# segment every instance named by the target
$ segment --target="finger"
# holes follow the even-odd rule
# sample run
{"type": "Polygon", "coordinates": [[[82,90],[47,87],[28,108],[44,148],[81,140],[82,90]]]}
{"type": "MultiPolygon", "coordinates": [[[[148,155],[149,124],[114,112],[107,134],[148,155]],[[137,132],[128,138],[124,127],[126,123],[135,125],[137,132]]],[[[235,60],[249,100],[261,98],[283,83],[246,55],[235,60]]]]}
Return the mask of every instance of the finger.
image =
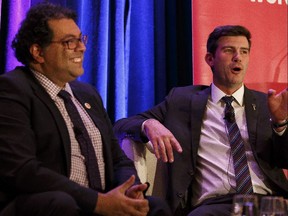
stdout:
{"type": "Polygon", "coordinates": [[[167,156],[166,149],[164,141],[161,140],[159,143],[159,153],[163,162],[167,162],[168,160],[167,156]]]}
{"type": "MultiPolygon", "coordinates": [[[[146,208],[145,207],[139,208],[137,208],[130,203],[130,204],[126,206],[123,210],[123,214],[120,215],[123,216],[121,215],[125,216],[127,215],[140,216],[146,216],[148,212],[146,208]]],[[[114,216],[114,214],[111,214],[111,216],[114,216]]]]}
{"type": "Polygon", "coordinates": [[[145,182],[145,185],[147,185],[146,189],[143,191],[143,195],[145,196],[147,192],[150,187],[150,183],[149,182],[145,182]]]}
{"type": "Polygon", "coordinates": [[[154,153],[157,159],[160,159],[160,155],[158,147],[158,142],[156,141],[151,141],[152,144],[154,149],[154,153]]]}
{"type": "Polygon", "coordinates": [[[139,213],[138,215],[140,216],[144,215],[142,216],[146,216],[148,214],[149,210],[149,206],[140,206],[142,207],[138,209],[139,213]]]}
{"type": "Polygon", "coordinates": [[[119,187],[120,191],[124,194],[126,191],[127,190],[134,184],[135,180],[135,176],[133,174],[128,180],[121,185],[119,187]]]}
{"type": "Polygon", "coordinates": [[[177,138],[173,138],[171,141],[171,144],[174,150],[175,150],[179,153],[182,153],[183,150],[180,144],[176,139],[177,138]]]}
{"type": "Polygon", "coordinates": [[[168,159],[170,163],[174,162],[174,150],[175,150],[180,153],[182,152],[182,148],[179,143],[174,136],[170,139],[169,139],[165,142],[166,152],[166,153],[168,157],[168,159]]]}
{"type": "Polygon", "coordinates": [[[165,153],[167,157],[167,161],[168,159],[171,164],[174,160],[174,157],[172,145],[171,141],[168,139],[165,141],[165,146],[166,150],[165,148],[165,153]]]}
{"type": "Polygon", "coordinates": [[[143,194],[146,189],[147,189],[148,185],[146,184],[138,184],[140,185],[135,185],[128,189],[126,193],[127,196],[131,198],[144,198],[143,194]]]}
{"type": "Polygon", "coordinates": [[[132,186],[131,189],[137,191],[142,191],[146,190],[146,189],[148,186],[146,183],[144,184],[140,184],[132,186]]]}
{"type": "Polygon", "coordinates": [[[123,209],[123,210],[125,213],[125,215],[146,215],[148,213],[149,209],[148,200],[144,199],[137,199],[127,198],[125,205],[123,209]]]}
{"type": "Polygon", "coordinates": [[[133,209],[139,212],[146,213],[149,211],[149,205],[148,200],[144,199],[139,199],[135,200],[135,198],[132,202],[131,204],[130,202],[130,206],[133,206],[133,209]]]}
{"type": "Polygon", "coordinates": [[[268,95],[269,97],[276,94],[276,91],[273,89],[269,89],[268,91],[268,95]]]}

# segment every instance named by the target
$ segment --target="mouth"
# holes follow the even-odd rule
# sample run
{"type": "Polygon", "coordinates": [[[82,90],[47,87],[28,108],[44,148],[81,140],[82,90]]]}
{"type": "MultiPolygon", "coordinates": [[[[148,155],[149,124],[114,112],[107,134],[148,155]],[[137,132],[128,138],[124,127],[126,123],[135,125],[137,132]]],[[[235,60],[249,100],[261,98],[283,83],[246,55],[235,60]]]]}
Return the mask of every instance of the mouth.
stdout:
{"type": "Polygon", "coordinates": [[[238,72],[242,71],[242,68],[238,66],[236,66],[232,68],[232,71],[236,73],[240,73],[238,72]]]}

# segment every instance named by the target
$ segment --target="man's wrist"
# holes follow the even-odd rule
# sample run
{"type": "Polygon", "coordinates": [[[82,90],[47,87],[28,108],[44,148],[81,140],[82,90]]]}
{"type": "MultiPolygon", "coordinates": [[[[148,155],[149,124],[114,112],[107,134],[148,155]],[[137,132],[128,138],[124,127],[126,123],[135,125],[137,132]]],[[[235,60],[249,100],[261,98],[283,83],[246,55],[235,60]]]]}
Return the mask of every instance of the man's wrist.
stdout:
{"type": "Polygon", "coordinates": [[[95,208],[94,213],[101,214],[105,213],[105,209],[107,208],[107,200],[106,202],[107,198],[106,199],[107,195],[103,193],[98,193],[98,198],[95,208]]]}

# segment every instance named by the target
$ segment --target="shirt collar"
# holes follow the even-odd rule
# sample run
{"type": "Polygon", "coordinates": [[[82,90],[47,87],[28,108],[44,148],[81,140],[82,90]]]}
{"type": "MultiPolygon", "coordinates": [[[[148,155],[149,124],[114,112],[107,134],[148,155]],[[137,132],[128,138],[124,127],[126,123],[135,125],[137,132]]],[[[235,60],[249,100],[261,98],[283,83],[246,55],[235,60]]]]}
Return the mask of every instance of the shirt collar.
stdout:
{"type": "MultiPolygon", "coordinates": [[[[222,91],[213,83],[212,82],[211,89],[211,98],[212,102],[217,103],[223,98],[221,97],[228,96],[232,96],[226,94],[222,91]]],[[[232,94],[232,95],[235,99],[237,103],[241,106],[243,106],[244,89],[244,85],[242,85],[239,89],[232,94]]]]}
{"type": "Polygon", "coordinates": [[[59,86],[54,83],[48,78],[43,74],[34,70],[31,69],[31,70],[35,77],[40,83],[44,88],[46,91],[54,101],[58,94],[61,90],[66,90],[72,97],[74,96],[71,88],[69,84],[70,83],[66,83],[64,87],[64,88],[59,87],[59,86]]]}

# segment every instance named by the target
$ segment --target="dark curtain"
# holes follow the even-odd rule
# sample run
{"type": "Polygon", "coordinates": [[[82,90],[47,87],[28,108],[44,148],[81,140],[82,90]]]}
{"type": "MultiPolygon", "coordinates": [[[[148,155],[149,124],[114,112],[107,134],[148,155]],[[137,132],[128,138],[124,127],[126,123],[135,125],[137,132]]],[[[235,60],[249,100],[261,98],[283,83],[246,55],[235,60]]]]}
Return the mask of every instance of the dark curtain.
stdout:
{"type": "MultiPolygon", "coordinates": [[[[172,87],[192,84],[192,60],[191,51],[192,47],[191,22],[191,0],[147,0],[143,1],[135,0],[50,0],[50,2],[73,8],[78,14],[78,23],[83,33],[88,35],[89,39],[85,56],[84,64],[85,74],[79,80],[92,84],[100,93],[112,121],[144,111],[162,100],[172,87]]],[[[1,11],[0,18],[1,25],[0,34],[0,73],[5,73],[19,65],[10,47],[11,43],[20,23],[29,7],[43,1],[39,0],[2,0],[0,7],[1,11]]]]}

